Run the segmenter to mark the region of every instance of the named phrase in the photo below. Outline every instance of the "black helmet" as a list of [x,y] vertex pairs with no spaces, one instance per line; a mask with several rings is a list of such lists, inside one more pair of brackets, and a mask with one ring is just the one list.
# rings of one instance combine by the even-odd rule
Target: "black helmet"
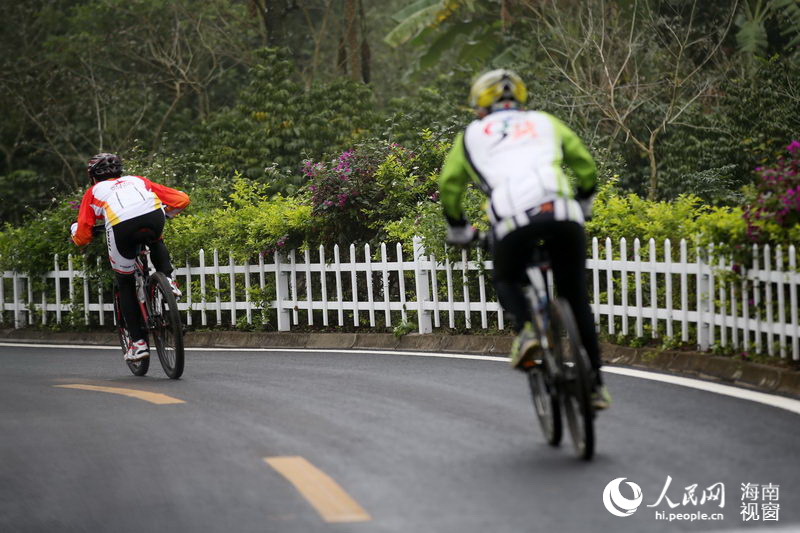
[[109,153],[100,153],[90,158],[87,163],[87,172],[90,180],[103,180],[111,178],[121,177],[123,168],[121,159],[117,155]]

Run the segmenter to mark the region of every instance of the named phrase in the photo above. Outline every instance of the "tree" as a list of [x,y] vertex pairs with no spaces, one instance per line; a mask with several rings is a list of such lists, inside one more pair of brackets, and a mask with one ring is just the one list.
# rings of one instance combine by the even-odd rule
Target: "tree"
[[[767,57],[770,52],[776,52],[790,49],[800,44],[800,0],[744,0],[741,5],[736,20],[737,31],[736,36],[737,45],[748,69],[751,73],[755,67],[754,59]],[[778,39],[773,38],[770,44],[769,27],[777,28],[775,32],[784,41],[778,45],[774,43]]]
[[[736,1],[730,8],[725,21],[703,22],[697,20],[697,0],[684,7],[678,4],[641,1],[610,3],[596,1],[565,7],[554,0],[530,6],[534,17],[536,34],[543,53],[556,73],[570,84],[575,92],[574,105],[585,106],[598,113],[597,128],[606,130],[612,140],[620,136],[637,147],[647,158],[649,170],[647,190],[650,200],[658,196],[659,178],[658,163],[660,138],[668,128],[678,124],[687,110],[700,100],[711,95],[711,91],[721,76],[709,68],[721,57],[720,48],[730,29],[736,10]],[[666,11],[668,15],[657,12],[656,7]]]
[[492,0],[488,2],[480,2],[473,0],[416,0],[394,14],[395,27],[383,38],[386,43],[395,47],[408,43],[416,45],[422,49],[417,68],[423,70],[433,67],[448,55],[455,55],[459,64],[469,66],[479,65],[502,53],[505,47],[504,37],[510,30],[511,22],[517,14],[522,13],[522,3],[509,0]]

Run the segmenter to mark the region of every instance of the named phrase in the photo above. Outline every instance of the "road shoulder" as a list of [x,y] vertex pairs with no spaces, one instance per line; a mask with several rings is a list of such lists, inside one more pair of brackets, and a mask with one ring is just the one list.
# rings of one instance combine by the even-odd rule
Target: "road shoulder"
[[[411,334],[398,337],[388,333],[333,333],[193,331],[186,334],[185,343],[187,347],[244,348],[285,348],[403,350],[505,356],[510,350],[512,337],[507,335],[423,335]],[[698,352],[662,350],[651,348],[634,348],[602,343],[603,359],[608,364],[638,368],[703,379],[770,393],[800,398],[800,371]],[[118,341],[116,334],[109,332],[57,332],[35,329],[0,329],[0,340],[18,342],[116,345]]]

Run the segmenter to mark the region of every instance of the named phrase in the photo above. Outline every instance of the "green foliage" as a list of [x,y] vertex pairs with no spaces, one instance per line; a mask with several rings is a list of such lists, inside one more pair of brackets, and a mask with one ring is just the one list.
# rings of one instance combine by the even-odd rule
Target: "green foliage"
[[63,269],[68,254],[74,254],[74,269],[82,269],[86,263],[93,269],[99,256],[105,261],[107,254],[102,239],[97,239],[84,250],[80,250],[71,242],[69,231],[70,225],[77,217],[78,198],[72,196],[72,199],[58,202],[56,206],[28,219],[22,226],[14,227],[6,224],[0,232],[0,268],[40,276],[54,268],[54,254],[60,254]]
[[392,19],[398,24],[384,37],[384,41],[391,46],[396,47],[408,42],[420,48],[418,64],[413,65],[414,69],[421,71],[438,65],[445,56],[452,59],[460,65],[476,67],[503,53],[504,42],[502,31],[505,25],[510,22],[510,17],[503,17],[505,7],[499,2],[476,2],[472,0],[417,0],[396,13]]
[[290,198],[279,195],[269,196],[264,187],[239,177],[234,183],[233,191],[224,206],[202,211],[186,212],[172,221],[165,230],[165,239],[173,256],[179,258],[189,256],[194,257],[202,247],[208,255],[215,248],[224,256],[230,251],[237,260],[256,260],[259,253],[269,255],[276,251],[286,251],[304,245],[310,221],[310,207],[303,204],[299,198]]
[[612,181],[600,188],[596,199],[592,218],[586,226],[589,237],[610,238],[615,245],[622,237],[628,241],[629,256],[632,257],[634,239],[640,239],[642,258],[649,256],[647,241],[655,239],[657,254],[662,252],[664,239],[671,239],[673,259],[678,259],[680,239],[687,239],[692,255],[697,244],[703,247],[717,245],[717,252],[727,255],[745,250],[745,225],[740,208],[715,207],[704,204],[698,196],[682,195],[672,202],[647,200],[633,194],[620,194],[615,187],[616,182]]
[[50,206],[58,201],[57,197],[63,194],[52,184],[46,190],[42,185],[47,183],[47,179],[36,172],[29,170],[16,170],[7,175],[0,175],[0,198],[6,199],[0,205],[0,221],[8,222],[16,225],[21,224],[26,217]]
[[306,162],[304,173],[309,181],[308,192],[312,209],[313,234],[324,244],[362,243],[387,238],[386,225],[418,210],[426,203],[433,201],[438,190],[437,179],[448,145],[435,142],[430,131],[422,131],[418,151],[411,151],[397,144],[374,140],[356,145],[354,149],[343,152],[337,159],[324,163]]
[[756,170],[761,177],[756,185],[747,191],[747,207],[744,213],[744,218],[747,224],[747,236],[749,241],[760,244],[767,243],[792,243],[800,241],[800,142],[794,140],[787,148],[788,155],[782,155],[769,167],[758,167]]
[[461,71],[456,73],[436,78],[430,86],[423,87],[411,98],[397,98],[390,101],[390,108],[385,121],[376,123],[370,132],[388,141],[397,143],[414,150],[421,141],[420,130],[430,130],[436,142],[450,142],[461,129],[473,119],[474,114],[466,105],[466,96],[469,90],[469,75],[465,72]]
[[[746,0],[741,3],[736,20],[737,27],[736,40],[739,50],[748,61],[756,57],[766,57],[770,47],[770,30],[777,34],[785,41],[785,46],[792,47],[800,45],[800,4],[795,0],[759,0],[755,2]],[[773,36],[772,41],[777,40]]]
[[245,177],[270,185],[273,191],[294,194],[302,184],[293,170],[287,171],[281,169],[296,169],[304,158],[316,158],[349,144],[374,122],[372,94],[368,86],[346,79],[312,86],[308,91],[291,78],[294,68],[285,51],[265,48],[258,53],[259,62],[249,72],[249,82],[239,93],[233,106],[213,114],[200,126],[194,138],[195,160],[210,165],[214,172],[221,175],[229,175],[236,169]]
[[401,322],[393,328],[392,332],[395,337],[399,338],[405,335],[413,332],[417,329],[417,325],[414,321],[410,320],[401,321]]

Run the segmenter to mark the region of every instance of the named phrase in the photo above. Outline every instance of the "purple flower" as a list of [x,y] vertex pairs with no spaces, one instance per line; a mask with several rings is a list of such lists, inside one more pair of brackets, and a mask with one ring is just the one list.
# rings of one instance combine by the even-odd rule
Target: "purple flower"
[[793,154],[797,151],[800,150],[800,141],[796,140],[793,140],[786,148],[786,150]]

